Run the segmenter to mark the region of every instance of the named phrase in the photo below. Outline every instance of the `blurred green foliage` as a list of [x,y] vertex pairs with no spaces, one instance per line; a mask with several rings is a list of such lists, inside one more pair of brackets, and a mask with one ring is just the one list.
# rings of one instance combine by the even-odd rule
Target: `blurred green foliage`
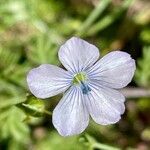
[[0,149],[17,150],[31,149],[34,150],[78,150],[87,149],[91,150],[96,149],[110,150],[125,149],[129,150],[146,148],[145,150],[149,149],[150,135],[150,119],[149,115],[150,111],[150,98],[144,99],[139,97],[138,99],[128,99],[126,103],[126,112],[123,116],[121,121],[115,125],[109,126],[101,126],[91,122],[87,130],[82,135],[64,138],[59,135],[54,128],[51,122],[51,113],[56,104],[59,100],[61,96],[56,96],[43,101],[31,96],[27,87],[26,80],[26,74],[30,69],[43,63],[47,63],[61,65],[56,55],[61,44],[70,37],[75,36],[82,37],[100,48],[102,55],[112,50],[119,49],[130,53],[137,63],[137,69],[136,74],[131,86],[150,88],[150,2],[147,0],[142,1],[140,0],[56,0],[1,0],[0,3],[0,132]]
[[135,75],[136,79],[136,82],[141,86],[145,87],[149,87],[150,83],[150,47],[144,47],[143,50],[143,58],[138,60],[138,68],[136,72],[136,77]]

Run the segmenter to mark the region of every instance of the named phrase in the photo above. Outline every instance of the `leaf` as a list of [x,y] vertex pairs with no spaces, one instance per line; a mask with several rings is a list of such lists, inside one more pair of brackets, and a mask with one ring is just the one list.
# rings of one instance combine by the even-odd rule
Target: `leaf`
[[83,145],[80,141],[79,143],[79,138],[78,136],[68,137],[65,138],[61,136],[57,133],[56,132],[52,132],[50,133],[49,133],[44,137],[38,141],[36,141],[35,149],[38,150],[53,150],[61,148],[61,150],[83,150],[87,149],[87,146]]
[[144,47],[143,50],[143,58],[138,60],[138,64],[135,76],[135,80],[138,85],[145,87],[149,87],[150,85],[150,62],[149,64],[150,56],[150,47]]
[[20,21],[26,20],[27,19],[30,17],[29,11],[26,9],[26,5],[25,1],[16,0],[12,1],[7,0],[7,3],[6,0],[4,2],[0,3],[0,15],[3,16],[2,23],[3,21],[4,26],[11,26]]
[[11,51],[7,49],[2,49],[4,48],[0,47],[0,58],[1,62],[0,65],[0,69],[6,69],[6,68],[14,66],[18,61],[20,57],[20,55],[19,51],[15,52],[17,51]]
[[25,145],[13,139],[14,140],[10,140],[8,144],[8,150],[27,150],[27,145]]
[[12,107],[8,110],[6,111],[8,112],[3,113],[3,118],[2,115],[2,111],[0,111],[1,115],[0,120],[0,131],[1,129],[0,139],[7,139],[11,138],[21,143],[25,143],[24,144],[29,142],[29,137],[30,137],[29,133],[29,129],[27,125],[21,121],[25,118],[23,117],[25,117],[23,112],[19,109],[14,106]]
[[10,68],[6,68],[3,72],[2,76],[3,80],[5,80],[9,82],[10,82],[10,83],[15,85],[21,89],[26,91],[26,86],[27,88],[26,81],[26,76],[28,72],[31,68],[31,67],[28,63],[24,63],[21,65],[16,65]]
[[49,63],[50,64],[58,64],[57,53],[57,45],[56,45],[51,41],[47,35],[44,34],[36,38],[35,45],[32,45],[32,46],[29,50],[27,54],[28,58],[32,63],[37,64]]

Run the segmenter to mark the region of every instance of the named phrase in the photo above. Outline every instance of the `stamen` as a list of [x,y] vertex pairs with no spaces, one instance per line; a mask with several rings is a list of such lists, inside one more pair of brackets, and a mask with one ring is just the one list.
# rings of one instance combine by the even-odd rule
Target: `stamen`
[[83,94],[87,94],[90,90],[91,91],[90,87],[88,86],[87,81],[88,80],[87,75],[83,72],[81,72],[77,74],[74,76],[72,83],[73,81],[73,84],[78,85],[80,86]]
[[82,93],[85,94],[87,94],[90,90],[91,92],[91,88],[86,84],[81,81],[81,85]]
[[73,79],[73,84],[80,84],[82,80],[83,82],[87,80],[86,74],[83,72],[79,72],[81,73],[76,74]]

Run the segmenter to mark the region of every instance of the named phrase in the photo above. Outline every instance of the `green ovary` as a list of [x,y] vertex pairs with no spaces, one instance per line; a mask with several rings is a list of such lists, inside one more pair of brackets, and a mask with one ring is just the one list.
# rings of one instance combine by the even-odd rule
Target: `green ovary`
[[87,80],[87,77],[85,73],[83,72],[79,72],[81,73],[77,73],[74,77],[73,80],[73,84],[81,84],[79,83],[83,82]]

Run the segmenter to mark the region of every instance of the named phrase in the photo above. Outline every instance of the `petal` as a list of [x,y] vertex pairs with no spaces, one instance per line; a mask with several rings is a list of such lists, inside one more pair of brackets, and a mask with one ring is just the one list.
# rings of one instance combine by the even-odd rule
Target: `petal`
[[99,124],[106,125],[115,123],[119,121],[121,117],[119,116],[124,113],[125,109],[124,103],[125,99],[123,95],[119,92],[113,89],[101,87],[99,84],[92,82],[94,83],[90,83],[89,85],[91,89],[91,91],[88,95],[84,95],[86,96],[86,99],[87,107],[89,111],[91,116],[95,122]]
[[89,119],[89,115],[86,108],[84,104],[84,101],[82,93],[79,87],[71,87],[63,97],[59,103],[56,107],[53,112],[52,120],[55,127],[62,136],[68,136],[78,134],[84,131],[85,129],[88,125]]
[[65,68],[74,73],[76,73],[85,69],[91,66],[96,62],[99,57],[99,52],[98,48],[91,44],[81,39],[74,37],[70,38],[65,44],[61,46],[58,54],[59,56],[60,61],[61,61]]
[[111,52],[98,61],[94,66],[90,68],[87,72],[89,76],[92,80],[96,80],[101,82],[99,83],[105,86],[118,89],[118,88],[122,88],[126,86],[132,79],[136,68],[135,63],[135,62],[130,56],[130,55],[124,52],[118,51],[113,51],[115,52]]
[[27,77],[27,81],[29,88],[33,95],[34,95],[39,98],[47,98],[58,94],[63,92],[67,89],[69,88],[71,81],[71,75],[66,71],[58,67],[51,65],[47,64],[43,64],[38,67],[33,69],[28,73]]

